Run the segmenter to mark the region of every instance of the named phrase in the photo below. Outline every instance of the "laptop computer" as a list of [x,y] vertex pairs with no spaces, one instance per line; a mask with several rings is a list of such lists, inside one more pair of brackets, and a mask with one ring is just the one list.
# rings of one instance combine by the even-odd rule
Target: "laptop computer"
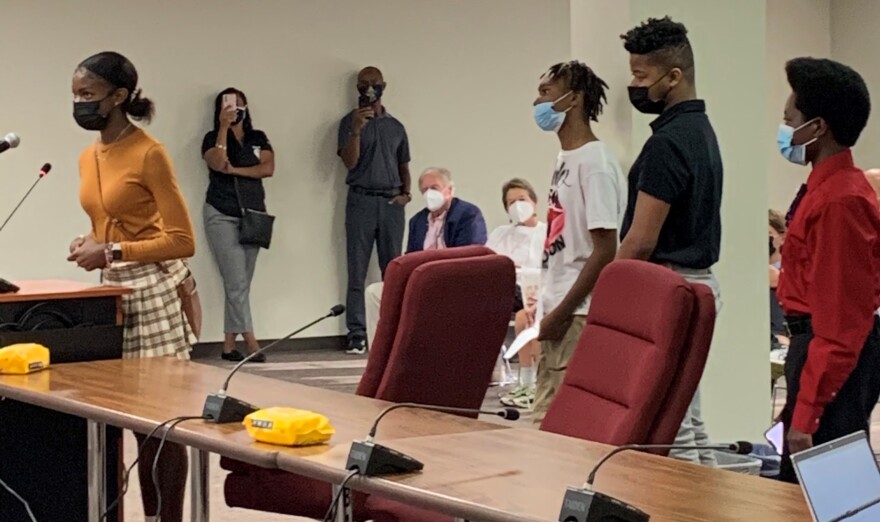
[[880,471],[865,432],[860,431],[792,455],[792,461],[803,491],[815,522],[873,522],[880,521]]

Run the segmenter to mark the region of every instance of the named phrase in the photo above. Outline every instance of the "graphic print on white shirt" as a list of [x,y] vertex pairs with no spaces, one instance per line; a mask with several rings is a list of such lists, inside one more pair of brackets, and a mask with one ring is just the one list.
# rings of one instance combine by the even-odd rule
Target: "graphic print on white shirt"
[[[593,250],[590,231],[599,229],[618,230],[622,221],[626,203],[625,184],[622,170],[607,144],[595,140],[575,150],[559,152],[551,184],[548,205],[547,230],[543,259],[545,270],[543,281],[542,298],[544,312],[549,313],[559,304],[571,288]],[[589,296],[575,311],[575,315],[584,315],[589,311]]]
[[548,232],[544,247],[544,263],[546,264],[550,256],[554,256],[565,248],[565,242],[562,232],[565,226],[565,210],[559,200],[559,188],[561,184],[564,187],[572,187],[568,182],[570,170],[564,159],[560,158],[552,178],[548,205],[547,228]]

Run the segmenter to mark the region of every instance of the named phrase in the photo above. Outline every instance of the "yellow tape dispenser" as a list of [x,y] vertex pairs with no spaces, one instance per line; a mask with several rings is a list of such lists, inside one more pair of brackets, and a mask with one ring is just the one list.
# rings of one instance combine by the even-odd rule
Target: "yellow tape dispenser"
[[26,374],[38,371],[49,367],[50,357],[49,350],[45,347],[39,344],[31,343],[24,343],[11,345],[0,349],[0,374]]
[[256,411],[246,416],[243,422],[249,435],[257,441],[272,444],[290,446],[301,446],[321,444],[329,440],[335,431],[326,416],[309,411],[286,407],[272,407]]

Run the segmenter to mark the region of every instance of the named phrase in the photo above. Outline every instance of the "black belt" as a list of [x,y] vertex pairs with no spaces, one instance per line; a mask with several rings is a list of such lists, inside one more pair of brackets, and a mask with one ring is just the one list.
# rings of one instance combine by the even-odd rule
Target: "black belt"
[[792,336],[803,335],[813,335],[811,316],[807,315],[791,315],[785,317],[788,329]]
[[349,189],[356,194],[373,197],[381,197],[390,198],[395,197],[400,194],[400,190],[378,190],[366,189],[361,187],[355,186],[350,186]]

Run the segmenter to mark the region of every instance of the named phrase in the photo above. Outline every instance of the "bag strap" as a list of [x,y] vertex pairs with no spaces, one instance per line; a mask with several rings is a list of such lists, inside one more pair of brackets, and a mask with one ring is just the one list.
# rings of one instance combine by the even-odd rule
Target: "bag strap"
[[239,177],[235,175],[232,175],[233,179],[234,185],[238,206],[241,212],[242,217],[244,217],[246,213],[245,205],[244,207],[240,193],[239,184]]
[[[105,229],[105,234],[104,238],[105,242],[110,238],[108,232],[111,224],[117,227],[129,241],[133,241],[137,238],[127,230],[125,228],[121,221],[116,218],[107,210],[103,197],[103,192],[100,168],[100,163],[98,155],[97,148],[94,149],[99,199],[102,209],[108,217],[109,220]],[[169,273],[168,269],[162,262],[155,262],[156,266],[165,274]]]
[[95,146],[94,153],[95,157],[96,173],[98,188],[99,201],[102,209],[109,218],[107,225],[104,232],[104,237],[105,243],[109,238],[109,227],[111,224],[118,228],[128,240],[135,240],[134,236],[126,230],[122,223],[108,211],[104,202],[100,165],[97,148]]

